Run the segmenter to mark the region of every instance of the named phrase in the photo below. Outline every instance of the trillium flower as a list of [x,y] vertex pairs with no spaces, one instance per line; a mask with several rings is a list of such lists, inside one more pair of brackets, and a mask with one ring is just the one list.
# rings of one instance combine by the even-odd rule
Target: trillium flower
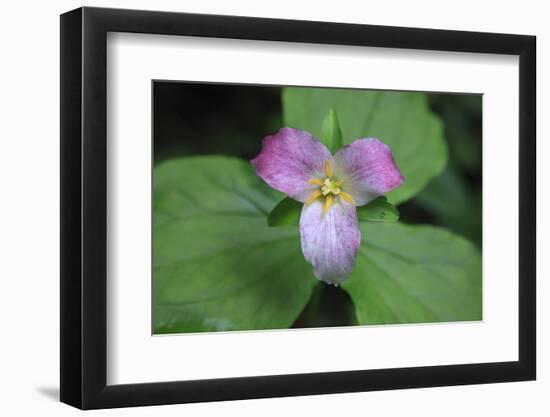
[[256,169],[257,174],[271,187],[304,204],[301,212],[300,221],[301,249],[305,258],[313,266],[315,275],[318,279],[337,286],[348,277],[353,270],[361,239],[356,210],[356,206],[361,206],[401,185],[404,180],[394,161],[390,148],[386,144],[375,138],[363,138],[339,149],[334,155],[320,142],[307,132],[291,128],[282,128],[275,134],[264,138],[261,151],[251,162]]

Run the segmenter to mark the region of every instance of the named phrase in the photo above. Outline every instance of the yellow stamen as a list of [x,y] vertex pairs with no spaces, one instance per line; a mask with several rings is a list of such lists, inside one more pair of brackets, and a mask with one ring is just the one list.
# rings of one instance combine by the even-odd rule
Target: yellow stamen
[[316,199],[322,195],[322,194],[319,190],[315,190],[309,195],[305,201],[305,205],[306,203],[307,205],[313,203]]
[[353,198],[350,194],[346,193],[347,192],[340,191],[339,196],[345,201],[351,204],[355,205],[355,202]]
[[325,172],[326,176],[330,178],[331,176],[332,178],[332,170],[331,165],[329,160],[325,160],[325,166],[324,164]]
[[326,197],[323,210],[324,210],[324,213],[327,213],[329,210],[333,202],[333,198],[332,195],[331,195],[326,196]]
[[317,185],[321,186],[323,185],[323,181],[321,179],[313,178],[307,181],[307,183],[313,185]]
[[330,181],[327,177],[324,181],[322,186],[321,187],[321,191],[324,196],[325,196],[330,193],[330,188],[331,186]]

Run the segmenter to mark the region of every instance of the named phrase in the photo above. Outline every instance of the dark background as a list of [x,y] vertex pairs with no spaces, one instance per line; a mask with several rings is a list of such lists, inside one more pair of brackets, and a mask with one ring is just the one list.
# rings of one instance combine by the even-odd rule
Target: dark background
[[[259,153],[262,139],[282,127],[281,88],[277,87],[156,81],[153,85],[153,117],[154,159],[156,163],[166,159],[193,155],[216,154],[229,155],[249,160]],[[438,94],[427,94],[431,108],[444,122],[445,136],[449,149],[449,161],[445,170],[412,199],[399,205],[400,221],[407,223],[433,224],[447,228],[469,239],[481,248],[482,135],[482,99],[480,95]],[[320,284],[316,288],[311,300],[293,327],[316,327],[352,325],[355,321],[352,305],[348,295],[342,289]]]

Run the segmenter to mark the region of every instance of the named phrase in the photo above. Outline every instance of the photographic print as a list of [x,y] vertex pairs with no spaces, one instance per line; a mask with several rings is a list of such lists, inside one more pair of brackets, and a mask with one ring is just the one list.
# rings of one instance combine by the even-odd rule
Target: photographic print
[[153,334],[170,334],[351,326],[482,321],[482,95],[329,88],[244,85],[154,80],[153,85],[153,309],[152,314]]
[[167,12],[82,7],[62,14],[60,32],[60,173],[60,400],[80,409],[91,409],[525,381],[536,378],[536,37],[526,35]]

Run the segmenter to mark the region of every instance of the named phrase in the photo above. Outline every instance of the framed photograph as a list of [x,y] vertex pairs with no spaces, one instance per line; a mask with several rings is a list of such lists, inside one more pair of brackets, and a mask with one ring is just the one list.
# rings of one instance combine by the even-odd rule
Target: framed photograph
[[535,37],[530,36],[84,7],[61,15],[61,401],[85,409],[533,380],[536,374],[535,259]]

